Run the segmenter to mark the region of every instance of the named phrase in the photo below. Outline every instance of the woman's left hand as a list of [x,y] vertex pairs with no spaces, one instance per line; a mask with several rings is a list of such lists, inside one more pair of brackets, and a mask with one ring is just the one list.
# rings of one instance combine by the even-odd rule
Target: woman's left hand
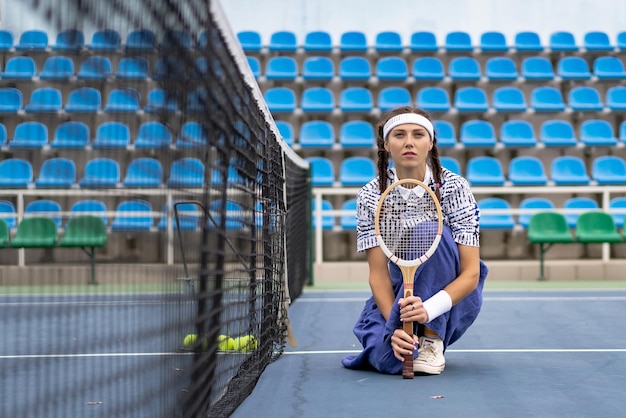
[[400,320],[403,322],[417,322],[421,324],[428,322],[428,313],[424,308],[423,303],[421,298],[417,296],[410,296],[406,298],[400,298],[398,302],[400,307]]

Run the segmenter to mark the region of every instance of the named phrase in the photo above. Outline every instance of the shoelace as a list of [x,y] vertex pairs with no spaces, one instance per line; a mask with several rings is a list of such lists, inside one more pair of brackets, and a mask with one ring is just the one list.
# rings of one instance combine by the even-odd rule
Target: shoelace
[[433,344],[429,344],[422,347],[420,352],[419,353],[419,357],[424,359],[426,362],[430,363],[434,361],[437,357],[437,354],[435,346]]

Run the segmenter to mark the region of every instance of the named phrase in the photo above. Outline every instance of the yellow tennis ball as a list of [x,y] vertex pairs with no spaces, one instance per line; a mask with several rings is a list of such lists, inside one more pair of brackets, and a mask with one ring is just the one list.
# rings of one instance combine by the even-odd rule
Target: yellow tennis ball
[[252,335],[244,335],[235,339],[235,347],[238,351],[245,352],[254,350],[257,346],[257,342],[256,338]]
[[188,334],[184,339],[183,343],[184,347],[189,348],[193,348],[197,340],[197,335],[195,334]]
[[226,335],[219,335],[217,339],[218,341],[218,349],[222,351],[231,351],[235,350],[235,342],[233,338]]

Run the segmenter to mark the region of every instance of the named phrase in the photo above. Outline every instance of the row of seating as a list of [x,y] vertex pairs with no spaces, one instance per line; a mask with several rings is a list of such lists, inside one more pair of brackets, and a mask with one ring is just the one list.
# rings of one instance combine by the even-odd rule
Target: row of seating
[[483,80],[497,82],[529,81],[574,80],[578,81],[595,80],[622,80],[626,78],[623,60],[609,55],[596,57],[589,61],[579,56],[567,56],[559,58],[555,66],[546,56],[530,56],[522,59],[519,70],[516,63],[511,57],[501,56],[489,57],[482,68],[477,58],[464,56],[452,58],[446,66],[440,58],[431,56],[418,57],[409,62],[404,58],[396,56],[385,56],[380,58],[372,65],[367,58],[360,56],[349,56],[342,58],[336,70],[333,59],[323,56],[307,56],[300,67],[293,56],[283,56],[269,57],[263,69],[258,57],[248,56],[248,62],[255,76],[261,81],[296,81],[300,77],[306,82],[332,81],[336,77],[345,82],[358,81],[369,81],[375,76],[376,81],[431,82],[451,81],[456,82],[473,82]]
[[131,132],[128,124],[116,121],[107,121],[98,125],[92,141],[89,125],[80,121],[69,121],[63,122],[56,126],[54,134],[50,135],[47,124],[37,121],[25,121],[17,124],[11,137],[5,126],[0,123],[0,146],[8,148],[9,150],[50,148],[57,149],[146,149],[162,148],[173,146],[180,149],[207,146],[206,133],[200,123],[195,121],[185,121],[178,131],[173,131],[164,123],[157,121],[147,121],[140,124],[135,136],[131,138]]
[[[442,165],[452,171],[465,177],[472,186],[531,186],[566,185],[626,185],[626,163],[623,158],[611,155],[602,155],[593,160],[589,171],[581,157],[567,155],[557,156],[551,160],[549,174],[542,160],[534,156],[518,156],[511,159],[508,164],[508,169],[505,173],[502,163],[495,157],[481,155],[469,159],[464,168],[456,158],[448,156],[440,157]],[[311,164],[312,186],[317,187],[330,187],[334,186],[355,187],[364,185],[378,175],[375,161],[369,157],[357,156],[348,157],[342,160],[336,173],[335,166],[329,158],[318,156],[305,158]]]

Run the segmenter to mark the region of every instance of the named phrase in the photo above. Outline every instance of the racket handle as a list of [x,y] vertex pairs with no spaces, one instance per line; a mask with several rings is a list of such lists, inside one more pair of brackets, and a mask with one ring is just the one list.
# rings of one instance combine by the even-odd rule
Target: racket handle
[[411,354],[407,354],[404,359],[402,375],[403,379],[413,379],[414,377],[413,362],[413,355]]

